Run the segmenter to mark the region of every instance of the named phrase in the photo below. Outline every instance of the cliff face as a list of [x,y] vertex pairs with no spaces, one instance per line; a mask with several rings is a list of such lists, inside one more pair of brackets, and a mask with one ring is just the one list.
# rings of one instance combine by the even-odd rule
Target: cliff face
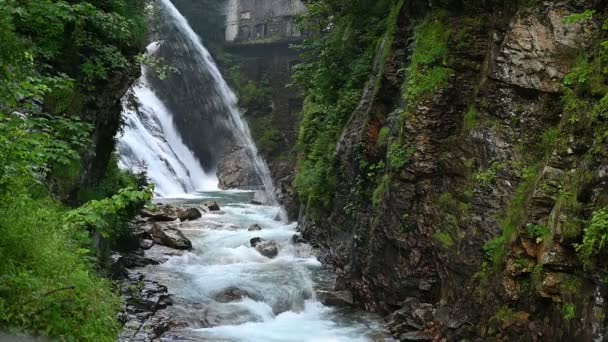
[[[339,271],[338,288],[352,290],[358,302],[369,310],[390,314],[388,327],[402,340],[433,338],[522,341],[543,340],[590,340],[603,337],[605,284],[602,279],[605,267],[600,260],[590,266],[587,255],[603,255],[602,246],[586,255],[578,245],[586,245],[592,222],[599,222],[600,210],[608,204],[608,161],[600,131],[605,132],[605,114],[591,115],[593,105],[606,94],[600,91],[581,101],[581,89],[574,87],[570,76],[581,68],[581,55],[593,50],[603,34],[600,28],[606,16],[603,1],[561,1],[512,6],[484,6],[478,2],[462,2],[464,10],[438,11],[436,2],[407,1],[400,7],[391,46],[384,61],[383,46],[379,47],[373,74],[355,111],[351,114],[337,142],[333,159],[337,175],[335,196],[330,208],[310,205],[303,210],[300,229],[323,253],[323,260]],[[427,45],[432,40],[446,52],[435,63],[421,57],[436,47]],[[581,20],[574,14],[594,12],[593,17]],[[432,86],[418,90],[431,80]]]

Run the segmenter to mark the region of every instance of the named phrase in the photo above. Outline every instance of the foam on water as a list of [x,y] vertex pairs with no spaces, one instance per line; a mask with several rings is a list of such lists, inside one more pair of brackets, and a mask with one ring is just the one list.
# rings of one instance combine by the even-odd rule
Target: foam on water
[[[315,299],[315,289],[320,285],[315,282],[319,274],[329,274],[314,256],[309,245],[301,244],[295,245],[289,242],[296,231],[296,224],[285,224],[273,219],[277,209],[269,206],[257,206],[234,200],[234,193],[217,192],[210,194],[217,197],[223,213],[207,213],[202,219],[186,224],[184,232],[193,242],[193,249],[179,256],[172,256],[166,263],[152,267],[152,274],[160,274],[171,282],[168,286],[177,299],[175,303],[201,303],[205,309],[190,310],[184,305],[183,314],[188,320],[207,322],[202,329],[200,324],[193,324],[186,328],[188,336],[197,341],[246,341],[250,342],[329,341],[371,341],[371,335],[379,329],[380,321],[363,317],[364,313],[347,312],[324,306]],[[271,259],[263,256],[250,246],[250,240],[254,236],[278,242],[279,255]],[[226,294],[226,289],[237,289],[248,296],[225,303],[217,297]],[[247,227],[255,222],[263,228],[259,231],[248,231]]]
[[[172,114],[154,92],[148,81],[149,71],[147,67],[142,67],[142,75],[139,81],[132,89],[133,97],[137,105],[133,106],[127,104],[130,100],[129,96],[124,98],[123,115],[126,124],[123,134],[119,136],[117,148],[120,156],[119,166],[124,169],[136,170],[144,166],[150,179],[155,186],[156,196],[163,197],[181,196],[196,191],[212,191],[218,189],[218,180],[214,174],[207,174],[203,169],[200,162],[184,144],[174,125]],[[158,43],[153,43],[148,46],[148,53],[154,53],[158,47]]]

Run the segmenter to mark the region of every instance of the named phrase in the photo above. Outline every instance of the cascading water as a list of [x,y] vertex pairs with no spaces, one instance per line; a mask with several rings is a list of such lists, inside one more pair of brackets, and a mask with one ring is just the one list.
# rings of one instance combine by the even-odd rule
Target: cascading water
[[[142,67],[142,76],[132,90],[135,104],[128,104],[130,97],[125,97],[123,117],[126,122],[126,127],[118,142],[118,149],[120,157],[120,166],[125,169],[137,169],[144,166],[155,188],[156,195],[160,197],[173,197],[196,191],[208,191],[217,190],[218,179],[213,175],[207,174],[202,168],[200,162],[184,144],[173,123],[172,115],[163,103],[154,92],[149,83],[149,71],[147,67]],[[158,49],[158,43],[153,43],[148,46],[147,53],[152,54]]]
[[277,205],[271,173],[265,162],[260,156],[253,140],[247,124],[241,117],[236,96],[224,79],[209,52],[202,43],[199,37],[193,30],[186,19],[177,9],[170,0],[159,0],[161,9],[167,20],[167,24],[176,30],[182,35],[181,40],[182,46],[195,61],[199,70],[204,73],[208,73],[211,79],[209,92],[214,99],[213,104],[218,112],[224,114],[223,122],[234,135],[240,144],[245,147],[255,170],[258,176],[262,182],[265,190],[269,197],[272,204]]

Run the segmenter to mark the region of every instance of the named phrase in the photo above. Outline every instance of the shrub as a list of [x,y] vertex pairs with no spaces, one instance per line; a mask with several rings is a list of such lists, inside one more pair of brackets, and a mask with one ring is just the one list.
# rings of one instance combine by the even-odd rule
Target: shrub
[[393,141],[389,146],[387,158],[388,158],[388,163],[391,169],[395,171],[399,170],[406,166],[409,162],[411,157],[415,154],[415,146],[404,147],[399,143],[397,141]]
[[446,86],[450,77],[453,72],[450,68],[446,67],[446,60],[448,49],[448,44],[450,33],[443,23],[443,15],[440,13],[436,13],[426,18],[423,22],[416,27],[415,34],[414,48],[411,59],[411,63],[407,70],[407,77],[405,91],[405,97],[409,110],[436,91]]
[[586,268],[588,268],[592,266],[594,259],[608,244],[608,207],[595,212],[588,226],[584,229],[583,242],[580,244],[575,245],[575,247]]

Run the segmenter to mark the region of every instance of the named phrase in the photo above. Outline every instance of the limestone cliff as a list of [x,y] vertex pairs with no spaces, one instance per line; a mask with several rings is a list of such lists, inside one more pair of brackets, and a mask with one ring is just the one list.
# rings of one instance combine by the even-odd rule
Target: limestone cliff
[[[584,249],[591,234],[589,226],[600,227],[601,209],[608,205],[608,159],[605,153],[606,116],[593,107],[605,94],[604,89],[581,101],[584,91],[575,87],[582,59],[606,34],[600,29],[606,17],[605,1],[560,1],[499,5],[493,2],[461,1],[457,10],[438,1],[402,1],[394,26],[394,37],[383,41],[391,47],[379,46],[374,69],[358,105],[343,127],[332,156],[337,180],[331,207],[312,203],[303,208],[300,229],[323,253],[323,260],[339,271],[338,288],[352,290],[356,300],[369,310],[388,314],[389,329],[401,340],[583,341],[602,340],[605,323],[603,244],[585,255]],[[443,45],[439,58],[423,58]],[[595,264],[589,265],[589,255],[595,255]],[[603,88],[606,79],[597,81]]]

